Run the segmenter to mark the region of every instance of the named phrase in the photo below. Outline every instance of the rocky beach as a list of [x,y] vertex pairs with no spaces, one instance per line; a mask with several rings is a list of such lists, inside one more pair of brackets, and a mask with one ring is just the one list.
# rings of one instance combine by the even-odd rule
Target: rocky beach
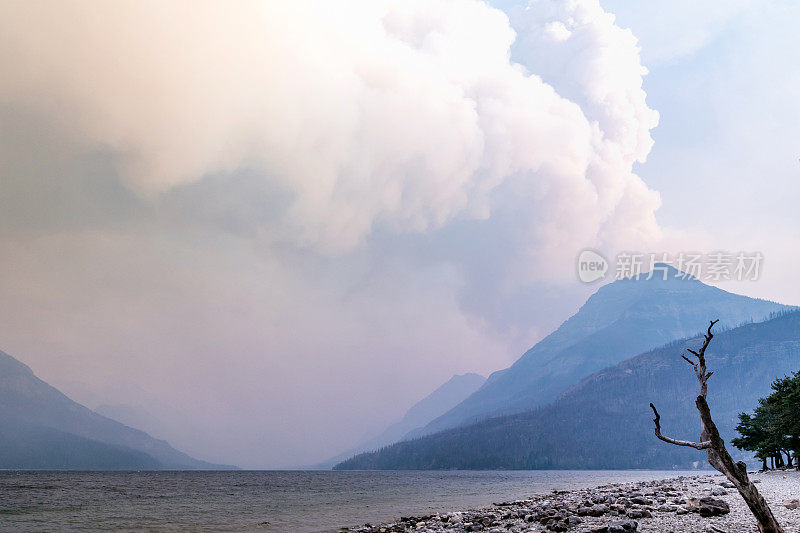
[[[450,531],[457,532],[483,531],[496,533],[559,532],[628,533],[632,532],[719,533],[758,533],[755,521],[735,488],[722,475],[700,475],[649,481],[607,485],[575,491],[555,491],[509,502],[499,502],[488,508],[423,516],[404,517],[395,522],[377,525],[368,524],[348,529],[354,532],[382,533],[415,531],[428,532]],[[789,470],[750,473],[786,533],[800,533],[800,471]]]

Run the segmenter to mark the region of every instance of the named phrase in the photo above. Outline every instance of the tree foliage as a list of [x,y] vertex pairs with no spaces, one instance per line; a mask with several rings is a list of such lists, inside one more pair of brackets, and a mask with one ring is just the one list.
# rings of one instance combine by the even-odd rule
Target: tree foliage
[[777,379],[772,384],[772,394],[759,400],[759,404],[752,414],[740,413],[737,429],[740,435],[731,441],[737,448],[753,452],[761,460],[764,469],[768,468],[768,461],[775,467],[791,466],[795,463],[800,469],[800,416],[800,370],[793,375]]

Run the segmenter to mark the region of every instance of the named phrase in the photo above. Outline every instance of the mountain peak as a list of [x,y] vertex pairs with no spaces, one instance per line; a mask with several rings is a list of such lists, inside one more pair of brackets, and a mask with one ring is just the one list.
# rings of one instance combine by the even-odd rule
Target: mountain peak
[[0,437],[0,468],[54,468],[92,470],[127,469],[228,469],[233,467],[211,464],[193,458],[144,432],[98,414],[75,402],[37,377],[28,366],[0,350]]
[[686,282],[699,282],[698,278],[688,272],[682,271],[670,264],[661,262],[656,262],[649,271],[641,272],[618,281],[626,280],[645,281],[673,281],[671,280]]
[[487,418],[532,409],[552,401],[559,393],[591,373],[653,348],[678,339],[695,335],[698,327],[713,317],[721,320],[720,326],[733,327],[746,322],[763,320],[774,312],[788,309],[781,304],[734,294],[705,283],[667,263],[655,263],[650,271],[602,285],[584,304],[577,313],[520,357],[511,367],[492,374],[483,386],[453,409],[427,425],[422,435]]
[[357,454],[378,449],[413,436],[414,431],[421,429],[433,420],[456,406],[484,384],[487,378],[475,373],[466,373],[462,374],[454,374],[451,378],[421,400],[409,408],[402,419],[388,427],[380,434],[360,444],[354,448],[315,466],[319,468],[329,468],[341,461]]

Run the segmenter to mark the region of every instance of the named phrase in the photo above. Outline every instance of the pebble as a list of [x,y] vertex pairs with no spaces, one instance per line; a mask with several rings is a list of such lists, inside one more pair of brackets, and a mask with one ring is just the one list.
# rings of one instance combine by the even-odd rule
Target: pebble
[[[737,491],[723,490],[734,486],[720,475],[685,476],[664,480],[611,485],[571,491],[554,491],[548,494],[534,495],[527,499],[496,503],[494,507],[459,512],[402,518],[399,522],[377,526],[367,525],[349,530],[367,533],[396,533],[414,531],[429,533],[443,532],[524,533],[544,532],[607,533],[705,532],[750,533],[755,531],[755,522]],[[785,531],[800,532],[800,502],[795,496],[800,493],[800,472],[751,473],[754,482],[765,481],[759,487]]]

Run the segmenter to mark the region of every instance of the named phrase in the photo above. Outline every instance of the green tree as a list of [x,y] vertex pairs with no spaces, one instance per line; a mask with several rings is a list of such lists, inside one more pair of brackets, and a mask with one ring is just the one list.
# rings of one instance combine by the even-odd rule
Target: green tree
[[793,454],[796,465],[800,470],[800,370],[791,377],[787,377],[777,380],[773,384],[773,394],[776,398],[780,430],[783,436],[785,448]]
[[735,427],[741,436],[736,438],[732,439],[732,444],[736,447],[743,450],[754,452],[755,456],[762,461],[762,469],[767,470],[767,461],[770,456],[764,445],[766,438],[766,431],[762,420],[755,414],[752,416],[746,413],[741,413],[739,416],[740,423]]
[[772,393],[767,397],[761,399],[753,414],[741,413],[739,417],[740,422],[736,429],[741,436],[732,440],[732,444],[738,448],[754,452],[757,458],[762,459],[763,469],[767,469],[767,460],[771,458],[773,467],[792,466],[794,462],[800,470],[800,371],[791,376],[778,379],[772,383]]

